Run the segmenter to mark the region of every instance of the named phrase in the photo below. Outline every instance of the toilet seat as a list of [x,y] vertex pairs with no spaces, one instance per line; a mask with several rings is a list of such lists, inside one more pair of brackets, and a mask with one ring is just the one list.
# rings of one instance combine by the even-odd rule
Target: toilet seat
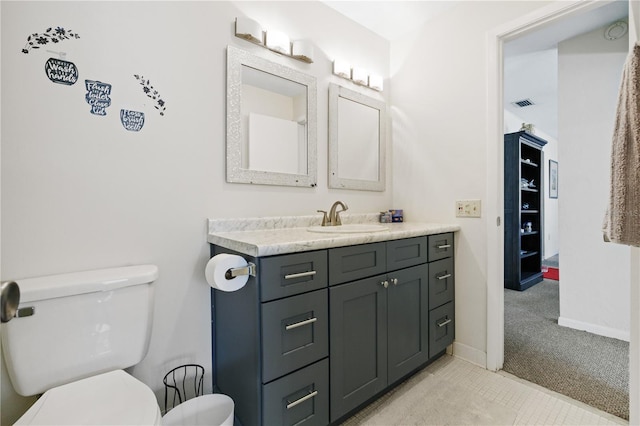
[[108,425],[161,425],[161,414],[153,391],[143,383],[133,377],[122,370],[116,370],[111,372],[101,374],[53,388],[45,392],[27,412],[17,421],[14,425]]

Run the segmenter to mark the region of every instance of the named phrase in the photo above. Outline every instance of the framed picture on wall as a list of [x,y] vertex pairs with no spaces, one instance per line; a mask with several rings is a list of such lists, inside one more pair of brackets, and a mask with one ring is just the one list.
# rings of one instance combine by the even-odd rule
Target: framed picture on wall
[[553,198],[558,199],[558,163],[553,160],[549,160],[549,198]]

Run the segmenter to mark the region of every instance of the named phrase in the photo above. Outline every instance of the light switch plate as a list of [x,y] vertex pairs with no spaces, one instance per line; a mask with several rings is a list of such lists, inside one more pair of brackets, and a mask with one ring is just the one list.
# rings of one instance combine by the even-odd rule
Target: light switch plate
[[456,217],[481,218],[481,200],[457,200],[456,203]]

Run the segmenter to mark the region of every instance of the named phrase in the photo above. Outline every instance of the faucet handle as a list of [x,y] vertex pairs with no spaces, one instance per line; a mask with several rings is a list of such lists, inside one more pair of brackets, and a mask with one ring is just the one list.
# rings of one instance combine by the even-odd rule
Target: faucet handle
[[340,213],[345,211],[348,210],[348,206],[346,204],[342,203],[340,204],[345,208],[342,210],[337,210],[335,213],[335,224],[338,225],[342,225],[340,215]]
[[327,212],[323,210],[317,210],[317,212],[322,213],[323,213],[323,217],[322,221],[321,226],[326,226],[327,224],[328,219],[327,216]]

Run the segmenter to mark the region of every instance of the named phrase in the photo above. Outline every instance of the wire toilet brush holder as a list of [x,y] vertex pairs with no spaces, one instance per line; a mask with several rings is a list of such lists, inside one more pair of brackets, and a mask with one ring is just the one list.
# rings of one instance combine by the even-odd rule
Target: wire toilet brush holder
[[162,419],[162,424],[169,426],[234,426],[234,402],[229,396],[222,394],[204,394],[203,384],[205,370],[201,365],[193,364],[186,364],[173,369],[166,374],[163,380],[165,387],[165,413]]
[[[165,392],[164,399],[166,412],[189,399],[203,395],[203,391],[204,367],[197,364],[185,364],[170,370],[164,377],[163,382],[165,386]],[[168,405],[171,398],[171,406]]]

